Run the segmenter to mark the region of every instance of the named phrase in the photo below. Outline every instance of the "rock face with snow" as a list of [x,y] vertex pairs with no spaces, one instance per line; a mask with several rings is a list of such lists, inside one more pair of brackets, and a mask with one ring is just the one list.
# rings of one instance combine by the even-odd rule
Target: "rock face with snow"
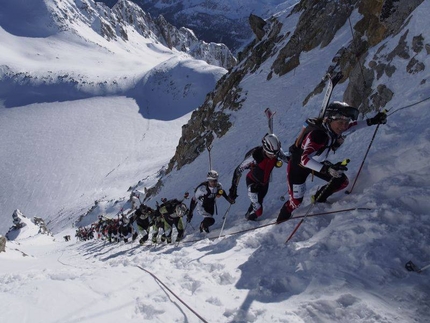
[[39,217],[35,217],[31,220],[24,215],[19,209],[16,209],[12,215],[13,220],[13,224],[10,228],[6,234],[6,238],[9,240],[14,240],[26,238],[34,236],[39,234],[52,235],[46,226],[44,219]]
[[39,233],[42,234],[50,234],[50,232],[46,225],[45,221],[42,218],[38,217],[34,217],[32,221],[35,225],[39,227]]
[[6,238],[4,236],[0,235],[0,252],[5,252],[6,244]]
[[[402,1],[351,0],[340,2],[327,0],[315,2],[310,0],[303,0],[297,4],[288,15],[272,17],[264,22],[254,16],[250,21],[257,37],[246,49],[239,59],[238,65],[219,81],[214,91],[208,94],[205,102],[192,116],[187,125],[183,127],[182,137],[175,154],[169,165],[168,172],[192,162],[213,140],[215,136],[222,137],[232,125],[228,117],[229,111],[241,109],[246,99],[247,94],[242,92],[240,84],[244,78],[257,72],[262,65],[271,62],[270,72],[265,76],[269,83],[272,78],[287,76],[300,66],[302,54],[318,48],[323,48],[329,45],[341,27],[349,23],[349,19],[353,12],[357,12],[361,18],[351,27],[354,33],[349,43],[341,46],[333,56],[331,62],[322,62],[328,66],[327,73],[343,72],[343,77],[340,84],[347,82],[344,100],[357,107],[363,113],[383,107],[392,99],[393,93],[388,83],[379,82],[382,76],[388,79],[395,76],[395,59],[409,60],[408,72],[412,74],[425,68],[425,64],[417,58],[417,54],[430,48],[429,40],[425,41],[422,35],[414,35],[410,44],[404,40],[410,31],[404,25],[410,15],[424,0]],[[385,39],[399,34],[404,35],[396,48],[386,54],[378,54],[373,56],[368,66],[362,66],[369,53],[369,49],[378,48],[377,54],[385,48]],[[302,105],[306,105],[309,99],[323,91],[325,84],[321,81],[311,90]],[[293,28],[287,29],[283,26],[292,15],[299,16],[297,23]],[[371,87],[378,83],[375,90]]]
[[12,219],[13,225],[11,226],[6,234],[6,238],[9,240],[13,240],[17,237],[19,233],[21,228],[25,227],[27,224],[27,220],[28,220],[19,209],[17,209],[13,212],[12,217]]
[[12,216],[13,220],[13,224],[12,228],[15,229],[19,229],[25,226],[27,224],[23,221],[22,220],[26,218],[19,209],[17,209],[13,212]]
[[174,48],[178,50],[189,54],[195,58],[203,60],[209,64],[223,67],[230,70],[236,63],[236,59],[225,44],[221,43],[215,43],[213,42],[207,43],[198,39],[192,30],[184,27],[178,29],[166,21],[164,17],[161,15],[155,20],[164,44],[171,49]]
[[[152,0],[131,0],[153,16],[163,15],[169,22],[178,27],[186,27],[191,29],[196,33],[197,37],[208,42],[223,43],[227,45],[233,52],[238,52],[243,45],[247,43],[252,36],[252,32],[248,23],[248,18],[250,14],[258,15],[266,17],[276,10],[278,11],[293,4],[298,1],[278,0],[249,0],[245,1],[229,0],[196,0],[174,1]],[[111,7],[117,2],[113,0],[100,0]]]

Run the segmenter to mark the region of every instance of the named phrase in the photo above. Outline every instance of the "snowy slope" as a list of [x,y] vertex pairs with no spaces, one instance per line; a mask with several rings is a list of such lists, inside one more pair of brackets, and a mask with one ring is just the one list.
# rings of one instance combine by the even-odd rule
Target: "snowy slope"
[[[3,162],[0,167],[0,204],[2,208],[0,219],[0,232],[6,232],[10,225],[13,210],[19,207],[25,214],[42,217],[48,221],[55,217],[69,220],[82,213],[100,198],[114,199],[122,196],[129,186],[149,177],[154,181],[160,168],[166,164],[173,154],[179,138],[182,125],[189,119],[189,113],[200,105],[226,70],[191,58],[185,54],[172,51],[148,38],[132,33],[128,41],[108,41],[78,19],[62,20],[60,27],[54,22],[52,12],[46,8],[50,5],[60,12],[73,12],[74,2],[39,1],[27,6],[25,0],[7,4],[2,10],[0,18],[0,120],[1,153]],[[28,21],[23,20],[33,12],[39,14]]]
[[[311,214],[359,207],[364,209],[307,218],[289,243],[284,243],[298,222],[294,219],[280,225],[272,225],[282,204],[280,196],[286,194],[285,167],[275,169],[269,191],[264,203],[265,212],[259,223],[244,221],[243,215],[249,204],[243,177],[239,187],[239,197],[227,215],[223,239],[217,239],[228,204],[219,198],[215,225],[209,235],[200,234],[196,229],[201,219],[196,214],[186,230],[187,238],[178,246],[140,246],[136,243],[110,244],[104,241],[65,242],[62,236],[76,232],[71,225],[87,207],[80,200],[71,205],[70,218],[63,216],[53,219],[56,242],[47,242],[37,237],[8,244],[6,253],[0,253],[0,308],[3,322],[249,322],[351,322],[368,323],[415,322],[424,323],[430,321],[430,269],[419,273],[406,271],[404,264],[412,259],[420,268],[430,264],[429,167],[429,69],[413,74],[407,72],[408,59],[396,58],[390,62],[397,68],[394,77],[382,76],[379,82],[389,85],[395,94],[388,106],[388,123],[379,128],[352,194],[339,193],[331,197],[331,205],[313,207]],[[305,118],[317,114],[322,97],[315,96],[306,107],[298,109],[311,88],[319,82],[337,49],[350,41],[349,26],[345,25],[329,46],[303,54],[300,67],[293,74],[266,80],[271,63],[266,61],[256,73],[248,75],[240,84],[246,96],[242,110],[231,112],[232,129],[223,137],[215,140],[211,153],[213,167],[219,171],[224,188],[228,189],[234,168],[240,163],[246,151],[259,144],[267,129],[263,108],[269,106],[275,111],[274,128],[285,149],[292,143]],[[95,141],[92,152],[99,146],[108,151],[113,165],[119,165],[122,159],[114,159],[112,151],[121,150],[129,136],[122,136],[118,146],[112,146],[117,137],[104,141],[109,131],[119,134],[124,128],[115,124],[114,119],[142,126],[136,117],[138,108],[132,99],[106,97],[60,104],[67,107],[66,119],[85,125],[84,130],[93,125],[73,114],[73,110],[84,111],[84,105],[99,102],[98,114],[84,114],[90,120],[104,120],[106,130]],[[44,116],[54,112],[52,104],[42,104],[0,110],[7,130],[0,134],[9,141],[0,151],[8,149],[16,138],[25,137],[19,144],[27,149],[26,155],[16,147],[17,156],[27,168],[21,173],[37,184],[32,193],[47,192],[47,179],[34,176],[43,161],[54,169],[62,167],[52,160],[44,159],[37,165],[24,158],[36,154],[52,156],[49,143],[56,147],[54,134],[44,129],[46,146],[24,145],[33,138],[25,130],[27,125],[14,129],[28,108],[37,122],[44,123],[34,115],[37,108]],[[142,119],[152,127],[145,135],[151,145],[147,164],[142,162],[133,182],[125,175],[111,179],[126,170],[130,175],[136,166],[119,167],[107,177],[100,176],[97,186],[128,198],[125,188],[148,175],[147,184],[155,183],[154,171],[164,164],[170,136],[179,136],[180,128],[160,121],[152,128],[153,120]],[[152,206],[163,197],[180,197],[204,180],[209,164],[206,151],[195,162],[165,176],[160,194],[147,202]],[[382,49],[372,48],[370,54],[387,55],[402,41],[410,43],[415,35],[422,34],[424,44],[429,44],[428,20],[429,2],[425,0],[412,14],[406,26],[409,32],[391,37]],[[351,158],[347,175],[354,180],[376,127],[369,127],[347,137],[345,145],[335,155],[333,161]],[[309,179],[304,204],[293,216],[305,215],[309,207],[309,197],[323,181]],[[107,199],[102,203],[106,216],[114,216],[121,204]],[[68,144],[87,142],[93,137],[77,131]],[[66,189],[77,185],[75,177],[58,177]],[[414,57],[429,67],[429,56],[424,49]],[[335,88],[332,99],[342,99],[346,83]],[[287,31],[294,27],[297,17],[292,16],[282,27]],[[99,171],[88,165],[77,174],[90,175]],[[11,196],[14,180],[0,192]],[[113,120],[101,113],[102,106],[113,114]],[[87,224],[97,218],[95,211],[85,219]],[[48,194],[39,199],[51,204]],[[81,161],[67,161],[70,168]],[[352,23],[361,17],[354,11]],[[120,102],[126,108],[113,111]],[[265,224],[259,229],[236,233]],[[108,174],[109,166],[99,174]]]

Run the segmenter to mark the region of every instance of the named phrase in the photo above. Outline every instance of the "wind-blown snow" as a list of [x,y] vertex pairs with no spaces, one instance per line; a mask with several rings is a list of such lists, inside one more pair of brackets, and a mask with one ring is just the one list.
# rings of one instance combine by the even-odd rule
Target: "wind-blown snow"
[[[179,246],[124,244],[96,240],[81,242],[75,240],[73,224],[92,204],[93,200],[105,196],[97,210],[113,217],[129,195],[127,188],[143,179],[142,187],[155,184],[158,170],[172,157],[183,124],[188,120],[190,110],[181,112],[182,117],[159,120],[143,118],[136,99],[123,96],[96,97],[80,100],[0,108],[1,196],[3,230],[10,226],[13,208],[20,208],[27,217],[42,216],[39,210],[46,209],[56,240],[48,236],[34,235],[7,242],[6,253],[0,253],[0,309],[2,322],[201,322],[196,313],[208,322],[360,322],[367,323],[415,322],[424,323],[430,321],[430,269],[419,273],[406,271],[404,264],[411,259],[419,268],[430,264],[430,184],[429,76],[428,68],[414,75],[406,72],[407,59],[393,60],[397,71],[392,78],[384,77],[379,82],[388,84],[395,94],[388,107],[388,124],[380,126],[352,194],[339,193],[332,196],[330,205],[316,205],[310,213],[360,207],[364,209],[307,218],[289,243],[284,243],[299,220],[294,220],[278,225],[272,225],[282,204],[280,197],[286,193],[285,166],[274,170],[261,222],[246,222],[243,216],[249,204],[243,177],[238,189],[239,197],[226,215],[227,202],[219,198],[215,225],[207,236],[199,233],[197,228],[201,220],[197,213],[186,229],[187,236]],[[230,115],[234,125],[224,137],[215,140],[211,153],[213,167],[219,172],[225,189],[229,188],[233,171],[248,150],[258,144],[268,129],[263,110],[269,106],[275,111],[274,128],[285,149],[292,143],[305,118],[317,114],[322,96],[314,97],[306,107],[299,110],[302,101],[324,73],[333,55],[341,45],[351,40],[345,25],[330,46],[307,53],[293,75],[266,80],[270,61],[240,83],[246,100],[242,109]],[[196,161],[164,177],[161,193],[147,203],[152,206],[163,197],[180,197],[204,180],[208,167],[208,153],[204,152]],[[347,175],[353,182],[376,127],[367,127],[348,136],[344,145],[332,158],[333,162],[350,158]],[[430,4],[424,1],[411,16],[405,41],[421,33],[427,44],[430,37],[426,14],[430,11]],[[309,198],[323,182],[309,179],[304,205],[295,212],[294,216],[304,215],[309,209]],[[395,35],[378,54],[381,58],[396,45],[402,35]],[[415,58],[430,67],[429,56],[424,49]],[[341,99],[346,85],[341,83],[334,91],[332,99]],[[94,211],[81,221],[82,225],[95,221],[98,214]],[[225,237],[217,239],[226,214]],[[64,242],[63,235],[72,235],[71,242]],[[233,234],[266,224],[263,228]],[[61,205],[67,205],[67,212],[59,210]]]

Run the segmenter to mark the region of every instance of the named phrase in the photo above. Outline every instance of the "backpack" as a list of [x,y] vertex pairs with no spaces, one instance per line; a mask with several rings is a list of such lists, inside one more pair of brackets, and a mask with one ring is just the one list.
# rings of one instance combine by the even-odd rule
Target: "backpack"
[[[201,183],[195,188],[194,193],[196,193],[198,188],[203,185],[205,186],[207,191],[207,195],[204,197],[211,196],[209,195],[213,194],[210,190],[208,184],[209,184],[208,181],[205,181]],[[218,191],[222,190],[221,186],[218,182],[217,185],[217,192],[220,192]]]
[[[320,131],[325,133],[328,137],[331,135],[327,134],[327,129],[323,125],[323,119],[319,118],[310,118],[306,120],[307,126],[304,126],[301,131],[294,144],[289,147],[289,151],[291,155],[291,160],[295,163],[300,163],[300,159],[303,152],[301,147],[302,143],[308,134],[313,131]],[[328,147],[324,146],[315,155],[319,155]],[[339,147],[334,147],[334,144],[328,148],[335,150],[335,149]]]
[[160,205],[158,211],[163,215],[170,215],[174,213],[175,211],[176,206],[182,203],[177,199],[176,198],[167,201]]

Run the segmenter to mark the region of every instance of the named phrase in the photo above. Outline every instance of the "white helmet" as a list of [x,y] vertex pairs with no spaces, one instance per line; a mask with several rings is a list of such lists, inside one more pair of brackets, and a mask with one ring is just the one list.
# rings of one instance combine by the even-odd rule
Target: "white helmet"
[[184,203],[182,203],[178,204],[175,208],[175,212],[178,217],[182,217],[184,216],[188,213],[188,209],[187,207]]
[[217,171],[213,170],[210,170],[207,175],[207,180],[210,180],[217,181],[219,176]]
[[281,148],[281,144],[279,140],[276,135],[272,134],[266,134],[262,140],[262,144],[264,151],[270,154],[275,155],[279,152]]

